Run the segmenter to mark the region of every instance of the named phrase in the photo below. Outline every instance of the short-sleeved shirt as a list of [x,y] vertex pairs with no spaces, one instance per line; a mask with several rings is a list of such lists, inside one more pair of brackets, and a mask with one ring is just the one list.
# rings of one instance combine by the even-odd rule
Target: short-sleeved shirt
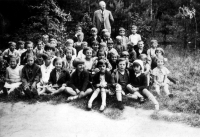
[[17,51],[19,50],[14,49],[13,53],[12,51],[9,50],[11,49],[7,49],[3,52],[3,56],[6,57],[15,56],[13,57],[19,58],[20,56],[19,52]]
[[41,70],[42,74],[41,81],[45,82],[46,84],[49,80],[51,71],[53,70],[54,66],[53,67],[52,62],[47,68],[44,63],[42,66],[41,64]]
[[138,34],[131,34],[129,37],[129,41],[133,43],[135,45],[137,45],[138,41],[142,40],[141,39],[141,36]]
[[155,69],[154,68],[152,73],[155,77],[156,75],[156,78],[157,82],[162,83],[164,82],[164,77],[168,75],[170,72],[166,67],[159,68],[157,66]]

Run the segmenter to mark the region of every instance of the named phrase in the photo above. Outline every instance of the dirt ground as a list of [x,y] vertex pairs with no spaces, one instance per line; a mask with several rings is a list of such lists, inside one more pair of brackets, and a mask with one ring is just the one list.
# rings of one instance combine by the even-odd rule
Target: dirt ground
[[[114,137],[122,136],[124,137],[129,136],[134,137],[176,137],[200,137],[200,129],[187,126],[187,125],[176,123],[171,122],[157,121],[150,118],[150,115],[154,112],[149,110],[135,109],[131,107],[126,107],[121,118],[117,120],[110,119],[104,115],[95,111],[86,111],[67,104],[51,105],[53,104],[45,103],[28,104],[21,102],[12,104],[10,103],[0,103],[0,137],[80,137],[84,136],[91,137]],[[109,109],[105,110],[109,112]]]

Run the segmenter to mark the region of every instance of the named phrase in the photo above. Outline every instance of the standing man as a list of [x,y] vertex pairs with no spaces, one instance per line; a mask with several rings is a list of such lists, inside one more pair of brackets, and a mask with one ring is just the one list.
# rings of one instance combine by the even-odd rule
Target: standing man
[[104,1],[100,1],[99,3],[100,9],[95,11],[94,13],[93,20],[93,25],[97,28],[99,32],[103,29],[107,29],[111,34],[111,26],[110,22],[114,22],[114,19],[111,12],[108,10],[106,10],[106,3]]

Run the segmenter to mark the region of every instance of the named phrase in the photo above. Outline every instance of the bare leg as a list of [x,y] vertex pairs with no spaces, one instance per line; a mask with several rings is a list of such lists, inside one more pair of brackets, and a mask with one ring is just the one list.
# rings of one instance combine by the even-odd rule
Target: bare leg
[[98,87],[93,93],[89,101],[88,102],[88,108],[91,108],[92,106],[92,102],[93,104],[94,99],[96,99],[96,98],[99,94],[100,93],[100,89]]
[[142,91],[144,95],[145,95],[149,98],[148,99],[152,101],[155,106],[155,110],[159,110],[159,103],[158,102],[151,92],[146,89],[142,89],[144,90]]
[[103,87],[101,90],[101,91],[102,105],[101,103],[100,111],[103,111],[105,109],[106,105],[106,91]]
[[79,98],[82,98],[87,96],[88,95],[92,93],[92,89],[90,88],[88,89],[84,92],[84,93],[79,95]]

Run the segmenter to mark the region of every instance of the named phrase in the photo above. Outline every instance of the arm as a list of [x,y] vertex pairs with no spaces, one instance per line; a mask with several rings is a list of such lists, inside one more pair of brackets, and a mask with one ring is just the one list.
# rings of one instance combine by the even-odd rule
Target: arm
[[111,12],[109,12],[109,18],[112,23],[114,22],[114,19]]
[[94,12],[93,19],[93,24],[96,28],[97,25],[96,24],[96,12]]
[[9,76],[8,68],[6,68],[6,77],[5,78],[6,82],[11,83],[11,79],[10,81]]
[[147,78],[145,75],[142,75],[142,82],[141,86],[138,87],[138,90],[141,91],[146,88],[147,88],[148,85]]
[[28,81],[27,83],[26,74],[26,68],[25,66],[22,70],[22,74],[21,78],[23,85],[27,85]]

